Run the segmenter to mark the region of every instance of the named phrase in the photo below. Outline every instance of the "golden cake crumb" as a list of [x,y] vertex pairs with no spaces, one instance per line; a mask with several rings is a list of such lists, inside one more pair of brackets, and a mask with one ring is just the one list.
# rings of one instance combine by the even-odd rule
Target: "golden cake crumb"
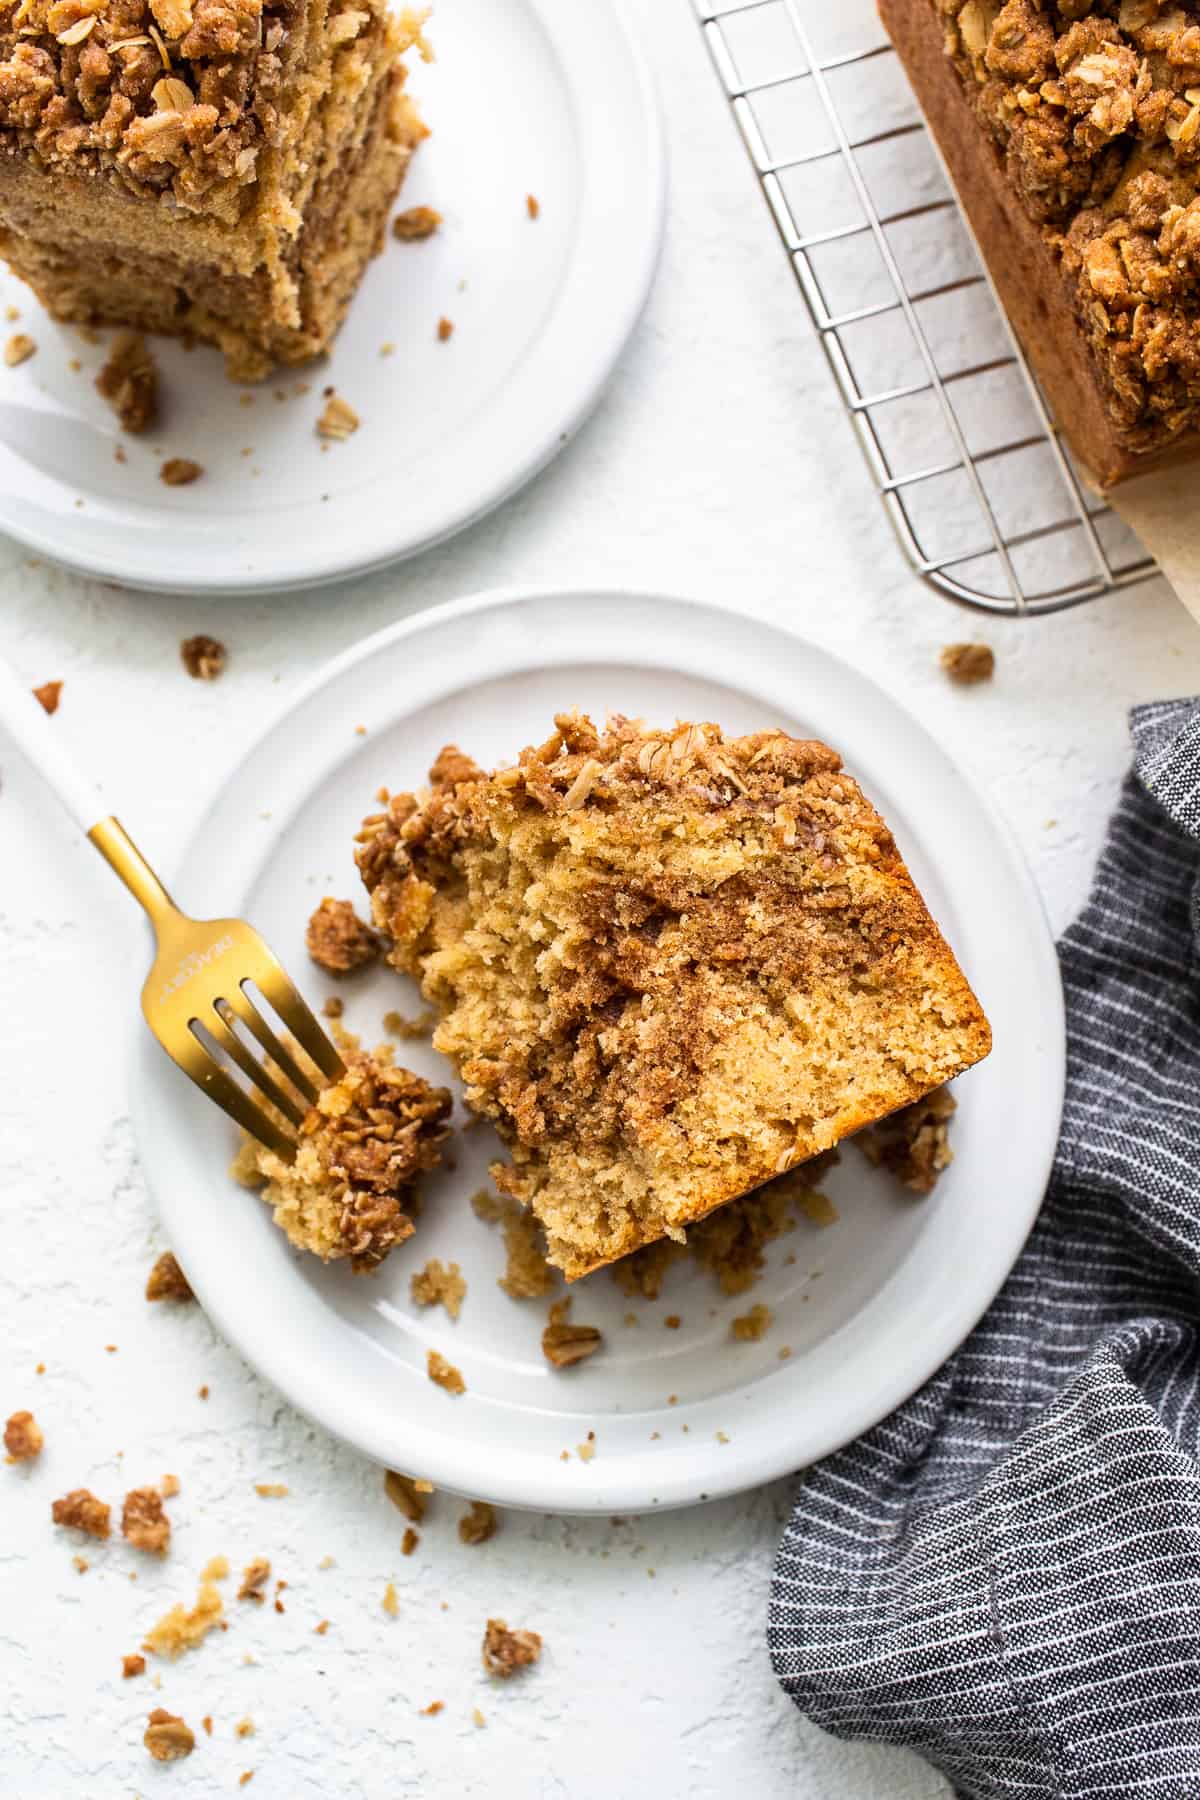
[[593,1459],[596,1453],[596,1445],[594,1439],[594,1433],[589,1433],[587,1441],[576,1446],[577,1453],[581,1461],[588,1463]]
[[400,1609],[397,1592],[393,1583],[389,1581],[386,1586],[381,1604],[383,1612],[391,1617],[398,1617]]
[[540,204],[537,198],[532,194],[526,195],[526,208],[528,217],[532,220],[536,221],[540,216]]
[[389,1045],[367,1054],[345,1033],[338,1039],[347,1072],[324,1087],[303,1122],[298,1150],[292,1163],[246,1137],[231,1172],[245,1185],[258,1187],[276,1222],[292,1243],[328,1261],[347,1258],[356,1273],[375,1269],[393,1247],[411,1236],[415,1226],[409,1210],[417,1177],[439,1163],[453,1104],[451,1094],[394,1063]]
[[121,1523],[121,1532],[134,1548],[151,1553],[164,1554],[169,1546],[171,1528],[170,1521],[165,1511],[161,1494],[155,1488],[145,1487],[129,1491],[124,1499]]
[[407,1040],[429,1037],[436,1022],[437,1014],[433,1009],[426,1009],[411,1019],[393,1008],[384,1014],[383,1029],[391,1037]]
[[175,1497],[181,1490],[181,1484],[178,1476],[168,1473],[161,1478],[160,1485],[160,1491],[164,1499]]
[[352,406],[340,396],[331,393],[316,424],[317,436],[330,441],[344,441],[359,428],[360,418]]
[[20,310],[14,305],[9,304],[4,308],[4,317],[6,321],[12,323],[20,318]]
[[431,1259],[422,1270],[411,1276],[410,1290],[413,1301],[423,1307],[441,1304],[452,1319],[459,1318],[462,1303],[467,1291],[467,1284],[456,1262],[445,1265],[438,1259]]
[[37,1458],[44,1446],[44,1436],[31,1410],[19,1410],[11,1414],[5,1425],[3,1439],[8,1460],[13,1463],[29,1462]]
[[238,1599],[262,1603],[264,1597],[263,1590],[271,1574],[271,1563],[266,1557],[255,1557],[243,1569],[242,1581],[237,1594]]
[[947,1087],[941,1087],[911,1106],[904,1108],[860,1133],[855,1141],[872,1165],[883,1167],[914,1193],[925,1195],[932,1191],[940,1174],[954,1160],[948,1137],[950,1121],[956,1109],[956,1101]]
[[73,1565],[80,1574],[85,1573],[89,1570],[90,1564],[87,1559],[79,1555],[74,1555],[72,1558]]
[[195,1603],[190,1608],[181,1602],[175,1605],[148,1631],[142,1648],[164,1658],[172,1659],[198,1646],[223,1619],[224,1609],[220,1592],[212,1580],[204,1579],[200,1585]]
[[36,352],[37,346],[33,338],[22,332],[11,336],[5,345],[4,360],[8,368],[18,366],[32,357]]
[[477,1706],[472,1709],[472,1717],[474,1725],[478,1728],[483,1728],[486,1724],[485,1717],[482,1712]]
[[210,681],[217,679],[223,672],[227,661],[227,650],[222,642],[206,634],[196,634],[182,641],[180,648],[182,662],[189,676],[195,679]]
[[393,966],[418,978],[442,1016],[433,1043],[457,1064],[468,1105],[496,1125],[511,1159],[492,1171],[501,1191],[529,1207],[546,1232],[548,1260],[571,1280],[663,1236],[680,1241],[698,1220],[978,1062],[991,1044],[986,1020],[914,885],[886,825],[828,746],[771,731],[729,739],[711,722],[680,722],[660,733],[615,715],[601,732],[581,713],[560,713],[548,739],[488,776],[452,747],[432,766],[428,794],[394,793],[387,809],[364,820],[356,853],[377,926],[391,937]]
[[442,222],[442,215],[432,207],[422,205],[409,208],[395,217],[392,226],[393,237],[401,241],[421,241],[435,234]]
[[957,643],[943,647],[938,663],[951,680],[960,685],[972,685],[991,679],[995,666],[994,651],[987,645],[975,643]]
[[328,1630],[330,1621],[326,1619],[322,1619],[314,1628],[314,1634],[324,1636]]
[[421,1523],[424,1517],[431,1488],[427,1483],[419,1483],[410,1476],[389,1470],[384,1473],[384,1488],[388,1498],[412,1523]]
[[427,1353],[427,1372],[429,1380],[454,1396],[461,1396],[466,1390],[466,1385],[460,1371],[435,1350],[431,1349]]
[[446,342],[452,337],[455,328],[453,322],[443,315],[438,322],[436,335],[439,342]]
[[543,1331],[541,1341],[543,1355],[554,1367],[563,1368],[572,1366],[590,1357],[603,1345],[602,1333],[595,1327],[567,1322],[572,1300],[568,1297],[552,1305],[549,1312],[549,1322]]
[[380,939],[373,929],[358,917],[351,902],[326,896],[310,917],[306,930],[306,948],[311,959],[320,967],[333,974],[346,974],[365,966],[376,958],[380,950]]
[[271,1483],[255,1483],[255,1491],[260,1497],[269,1498],[275,1498],[286,1497],[290,1491],[288,1484],[273,1482]]
[[556,1279],[555,1272],[547,1263],[541,1231],[534,1216],[517,1202],[485,1188],[477,1191],[471,1198],[472,1209],[484,1223],[501,1223],[505,1242],[506,1270],[497,1283],[510,1297],[518,1300],[542,1297],[553,1289]]
[[247,1716],[238,1721],[234,1728],[236,1737],[243,1739],[255,1735],[256,1729],[253,1721]]
[[142,1675],[146,1668],[146,1658],[138,1652],[122,1656],[122,1679],[130,1679]]
[[201,1718],[201,1723],[206,1735],[211,1737],[213,1732],[213,1721],[211,1715],[206,1715]]
[[244,1787],[250,1783],[254,1778],[254,1771],[248,1770],[243,1772],[239,1775],[238,1782],[239,1787]]
[[228,1578],[230,1571],[229,1559],[224,1554],[217,1554],[211,1557],[201,1572],[201,1579],[205,1581],[218,1581]]
[[48,715],[52,715],[56,713],[59,707],[61,694],[64,684],[63,680],[54,680],[42,684],[32,689],[33,695]]
[[203,466],[191,459],[180,457],[174,457],[166,460],[160,467],[159,478],[162,483],[172,487],[192,484],[204,474]]
[[134,435],[145,433],[158,421],[158,374],[156,365],[142,337],[134,333],[122,333],[115,340],[109,355],[95,380],[95,388],[111,405],[123,429]]
[[542,1638],[535,1632],[524,1629],[510,1630],[503,1619],[490,1618],[487,1622],[482,1645],[482,1663],[489,1675],[506,1680],[521,1669],[537,1662],[542,1652]]
[[458,1536],[464,1544],[477,1545],[488,1541],[495,1533],[498,1527],[498,1521],[495,1509],[490,1503],[476,1500],[471,1502],[469,1511],[461,1516],[458,1522]]
[[731,1325],[731,1334],[736,1341],[743,1342],[761,1341],[773,1322],[773,1316],[770,1308],[760,1303],[754,1305],[746,1314],[733,1318]]
[[52,1503],[52,1520],[56,1525],[77,1530],[101,1541],[109,1537],[111,1508],[86,1489],[82,1488],[74,1490]]
[[166,1300],[190,1301],[194,1299],[194,1294],[174,1254],[169,1250],[163,1252],[157,1259],[148,1276],[145,1289],[145,1298],[151,1302]]
[[421,1716],[436,1716],[444,1710],[444,1702],[440,1700],[433,1700],[425,1707],[420,1710]]
[[150,1713],[143,1741],[152,1758],[159,1762],[169,1762],[181,1759],[191,1754],[195,1747],[194,1734],[181,1717],[172,1714],[162,1708],[156,1708]]

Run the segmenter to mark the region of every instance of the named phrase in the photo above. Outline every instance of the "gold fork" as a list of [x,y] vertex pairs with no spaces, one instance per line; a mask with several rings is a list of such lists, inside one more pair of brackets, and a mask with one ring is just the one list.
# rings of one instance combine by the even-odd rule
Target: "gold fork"
[[[290,1162],[296,1150],[296,1133],[320,1086],[266,1020],[251,994],[261,995],[320,1073],[330,1082],[346,1072],[340,1054],[262,937],[241,919],[194,920],[180,910],[115,816],[100,817],[97,797],[69,759],[47,714],[0,660],[0,718],[83,831],[148,915],[156,936],[157,953],[142,992],[142,1011],[153,1034],[178,1067],[249,1134]],[[250,1090],[236,1080],[227,1064],[239,1070]],[[249,1039],[258,1045],[265,1057],[255,1057]]]

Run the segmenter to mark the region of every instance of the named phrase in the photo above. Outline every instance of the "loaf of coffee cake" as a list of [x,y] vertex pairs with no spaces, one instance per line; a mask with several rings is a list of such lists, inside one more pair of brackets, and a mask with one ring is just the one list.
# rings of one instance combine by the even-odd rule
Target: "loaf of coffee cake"
[[827,746],[773,731],[728,740],[715,724],[686,723],[658,732],[616,716],[599,732],[585,715],[560,714],[548,740],[490,776],[454,747],[441,752],[427,794],[401,794],[363,824],[356,853],[378,927],[390,936],[394,966],[417,977],[441,1015],[433,1043],[456,1062],[470,1106],[494,1122],[511,1159],[492,1171],[501,1188],[530,1207],[545,1230],[550,1260],[571,1280],[664,1236],[682,1238],[686,1225],[939,1086],[984,1056],[991,1045],[988,1022],[913,883],[884,822]]
[[999,293],[1071,448],[1103,486],[1197,453],[1200,435],[1200,12],[1165,0],[879,0],[879,9],[938,141]]
[[328,348],[370,257],[382,246],[386,215],[424,128],[404,91],[404,52],[425,47],[417,13],[394,18],[375,0],[0,0],[0,252],[59,320],[110,323],[210,340],[224,349],[230,374],[241,379],[261,378],[274,362],[297,363]]

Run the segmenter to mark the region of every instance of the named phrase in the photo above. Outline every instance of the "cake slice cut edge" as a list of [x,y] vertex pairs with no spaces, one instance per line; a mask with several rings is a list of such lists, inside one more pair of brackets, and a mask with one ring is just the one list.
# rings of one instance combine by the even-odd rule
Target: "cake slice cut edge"
[[888,828],[829,746],[774,730],[730,739],[713,723],[680,723],[662,732],[614,715],[601,732],[581,713],[562,713],[549,740],[489,775],[453,746],[436,759],[427,792],[398,794],[362,825],[358,863],[395,968],[416,977],[441,1018],[433,1042],[456,1064],[469,1106],[495,1124],[510,1159],[492,1170],[498,1185],[533,1210],[545,1233],[550,1261],[571,1281],[663,1237],[682,1238],[689,1224],[935,1089],[986,1056],[992,1042],[987,1019],[905,867]]

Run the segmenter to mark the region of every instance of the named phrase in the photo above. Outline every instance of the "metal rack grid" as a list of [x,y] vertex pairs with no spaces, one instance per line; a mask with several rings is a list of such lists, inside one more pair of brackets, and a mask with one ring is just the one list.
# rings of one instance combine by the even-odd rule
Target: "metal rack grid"
[[995,614],[1026,615],[1057,611],[1144,580],[1156,567],[1121,521],[1081,480],[999,304],[932,139],[869,0],[692,0],[707,44],[879,493],[911,564],[932,586],[960,603]]

